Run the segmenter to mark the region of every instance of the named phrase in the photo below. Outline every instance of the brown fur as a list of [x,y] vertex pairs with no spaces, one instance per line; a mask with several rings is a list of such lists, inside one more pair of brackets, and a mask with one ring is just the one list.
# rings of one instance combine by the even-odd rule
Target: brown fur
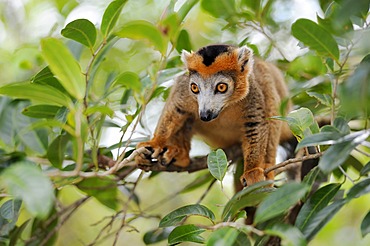
[[[206,64],[205,59],[200,53],[185,53],[184,58],[191,75],[184,75],[178,78],[173,87],[157,126],[153,139],[147,142],[140,143],[137,147],[146,147],[152,152],[152,156],[142,155],[136,157],[136,163],[143,165],[153,165],[153,159],[164,165],[172,164],[186,168],[190,163],[189,153],[191,137],[195,134],[201,136],[209,145],[215,148],[224,148],[236,144],[241,144],[244,158],[244,173],[241,177],[242,183],[249,185],[266,179],[274,179],[273,171],[265,177],[264,170],[275,164],[276,153],[279,142],[290,138],[291,134],[287,125],[281,121],[268,119],[269,117],[278,115],[278,110],[281,100],[289,95],[280,71],[273,65],[254,58],[251,51],[242,53],[238,47],[227,46],[227,52],[221,53],[211,60],[212,64]],[[194,72],[203,78],[209,78],[220,72],[232,73],[234,84],[234,91],[220,113],[215,119],[206,122],[199,119],[198,103],[196,98],[190,89],[190,78]]]

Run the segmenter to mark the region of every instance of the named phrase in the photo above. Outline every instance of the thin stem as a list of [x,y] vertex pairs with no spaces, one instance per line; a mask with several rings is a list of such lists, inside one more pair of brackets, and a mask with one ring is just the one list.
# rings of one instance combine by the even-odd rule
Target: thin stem
[[50,239],[62,226],[72,215],[85,201],[89,199],[89,197],[87,197],[80,200],[73,204],[74,207],[73,207],[71,212],[70,212],[54,227],[45,237],[40,244],[40,246],[45,245],[47,244]]
[[347,179],[351,181],[352,184],[354,184],[354,180],[349,176],[341,166],[339,166],[339,169]]
[[75,123],[76,127],[75,128],[75,132],[77,144],[77,157],[76,166],[74,172],[77,173],[81,171],[83,164],[84,144],[82,137],[82,128],[81,130],[82,124],[82,120],[81,118],[83,115],[80,108],[76,111],[75,116]]
[[89,75],[93,64],[97,56],[100,52],[105,46],[107,43],[108,42],[104,39],[102,43],[99,46],[96,51],[92,53],[92,57],[91,57],[87,66],[84,74],[85,78],[86,87],[86,91],[84,99],[84,103],[85,109],[88,108],[87,98],[88,92],[88,85]]
[[290,159],[282,162],[276,165],[269,168],[265,169],[264,174],[266,175],[270,172],[280,168],[284,167],[288,165],[293,164],[304,161],[312,159],[315,159],[320,157],[325,153],[323,152],[318,152],[320,153],[312,154],[305,156],[297,158]]
[[142,178],[144,174],[144,170],[143,172],[142,170],[139,176],[134,184],[133,188],[132,189],[129,197],[122,210],[123,212],[123,216],[120,228],[117,231],[115,235],[115,240],[114,238],[113,246],[115,246],[117,243],[119,236],[120,233],[122,229],[126,226],[127,226],[126,219],[128,207],[131,200],[133,199],[135,190],[139,182]]
[[355,148],[356,151],[368,157],[370,157],[370,154],[358,148]]
[[339,79],[343,71],[343,69],[348,59],[353,47],[353,43],[351,46],[347,47],[347,52],[344,58],[342,63],[339,63],[340,62],[336,60],[337,65],[338,63],[339,68],[337,75],[333,83],[332,90],[332,100],[331,117],[331,125],[335,124],[334,123],[334,120],[336,116],[336,109],[335,100],[337,96],[337,90],[339,83]]
[[200,204],[202,201],[206,196],[209,192],[212,187],[216,181],[216,179],[213,179],[211,183],[209,185],[205,191],[199,199],[196,204]]
[[115,168],[111,168],[108,170],[104,172],[92,172],[72,171],[63,171],[57,170],[50,172],[46,174],[50,177],[56,177],[54,176],[63,177],[68,177],[79,176],[85,178],[98,177],[102,177],[107,176],[113,174],[124,167],[131,166],[136,166],[136,162],[135,164],[134,159],[138,154],[144,153],[148,151],[146,148],[142,147],[133,151],[128,157],[124,159],[116,165],[115,164]]
[[199,227],[214,231],[220,228],[225,227],[233,227],[238,229],[239,230],[250,232],[254,233],[259,236],[264,236],[265,234],[264,232],[252,226],[238,223],[234,222],[222,222],[215,225],[206,227],[202,225],[199,225]]

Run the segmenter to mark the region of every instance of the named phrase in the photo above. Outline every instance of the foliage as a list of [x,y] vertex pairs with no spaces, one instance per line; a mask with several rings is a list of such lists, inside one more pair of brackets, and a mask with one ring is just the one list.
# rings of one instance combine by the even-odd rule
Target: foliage
[[[277,238],[284,245],[307,245],[339,211],[370,192],[370,162],[369,123],[370,107],[369,0],[319,0],[322,13],[313,20],[300,18],[295,21],[278,18],[277,12],[289,7],[290,1],[270,0],[212,1],[208,0],[172,1],[156,1],[143,12],[149,16],[136,17],[132,10],[144,8],[142,1],[115,0],[102,8],[99,21],[93,22],[81,12],[79,18],[59,26],[35,44],[19,43],[14,58],[3,61],[9,67],[0,77],[5,82],[0,88],[0,244],[19,245],[54,245],[64,238],[69,223],[83,206],[95,206],[92,216],[96,234],[89,237],[85,244],[119,244],[125,230],[146,232],[142,241],[149,245],[166,239],[171,246],[186,241],[210,245],[262,245]],[[297,110],[270,120],[286,120],[298,141],[297,151],[314,145],[323,152],[320,162],[300,183],[285,180],[278,182],[266,181],[245,188],[229,198],[225,179],[233,168],[222,149],[213,151],[208,155],[208,171],[199,173],[192,183],[184,183],[177,177],[171,182],[180,182],[183,187],[177,193],[172,183],[166,183],[164,192],[160,187],[162,174],[152,172],[149,177],[132,166],[133,147],[139,142],[150,137],[149,109],[168,94],[168,84],[182,72],[179,54],[182,49],[196,49],[206,44],[219,42],[248,45],[262,58],[274,60],[285,74],[292,93],[291,98]],[[73,0],[51,1],[59,15],[66,19],[76,9],[83,4]],[[364,238],[370,233],[370,214],[367,207],[357,228]],[[244,219],[249,216],[243,208],[257,205],[254,224],[245,226]],[[217,186],[218,198],[202,205],[217,180],[221,182],[221,187]],[[119,134],[119,141],[106,143],[107,132],[112,129]],[[293,39],[304,51],[291,52],[288,47]],[[153,222],[149,228],[137,223],[138,219]],[[176,198],[186,193],[193,197],[186,202]],[[319,125],[319,117],[329,119],[330,125]],[[151,16],[153,5],[162,10],[155,17]],[[178,201],[169,207],[163,204],[174,198]],[[5,60],[8,51],[1,49],[0,54]],[[200,192],[202,196],[197,202],[192,198]],[[165,198],[157,203],[153,201],[164,194]],[[1,17],[1,22],[9,24],[11,20]],[[217,208],[216,203],[223,203],[222,212]],[[184,181],[195,175],[185,174]],[[143,193],[138,186],[145,186]]]

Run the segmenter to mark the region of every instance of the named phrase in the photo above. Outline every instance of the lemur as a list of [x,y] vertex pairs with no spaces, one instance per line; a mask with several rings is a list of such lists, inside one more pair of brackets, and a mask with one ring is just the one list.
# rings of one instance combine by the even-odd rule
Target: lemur
[[281,73],[276,67],[253,56],[252,50],[246,46],[238,47],[227,45],[211,45],[199,49],[197,52],[182,51],[181,58],[187,69],[187,73],[177,78],[166,103],[153,137],[150,141],[139,143],[137,147],[146,147],[152,154],[139,154],[135,160],[138,165],[154,165],[153,160],[163,165],[174,165],[186,168],[190,163],[189,152],[193,135],[198,135],[213,148],[226,148],[235,144],[241,144],[244,162],[244,172],[240,178],[244,186],[253,184],[260,181],[274,179],[274,172],[269,172],[265,177],[264,170],[274,165],[279,142],[289,140],[292,136],[288,126],[285,122],[270,119],[270,117],[278,115],[278,109],[282,100],[288,96],[288,91]]

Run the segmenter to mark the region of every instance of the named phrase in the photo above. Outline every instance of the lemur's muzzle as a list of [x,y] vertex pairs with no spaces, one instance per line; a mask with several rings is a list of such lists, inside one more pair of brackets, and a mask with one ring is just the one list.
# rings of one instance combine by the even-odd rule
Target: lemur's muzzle
[[210,121],[214,119],[218,116],[218,113],[215,113],[210,110],[204,110],[206,111],[201,111],[200,114],[200,118],[201,120],[206,122]]

